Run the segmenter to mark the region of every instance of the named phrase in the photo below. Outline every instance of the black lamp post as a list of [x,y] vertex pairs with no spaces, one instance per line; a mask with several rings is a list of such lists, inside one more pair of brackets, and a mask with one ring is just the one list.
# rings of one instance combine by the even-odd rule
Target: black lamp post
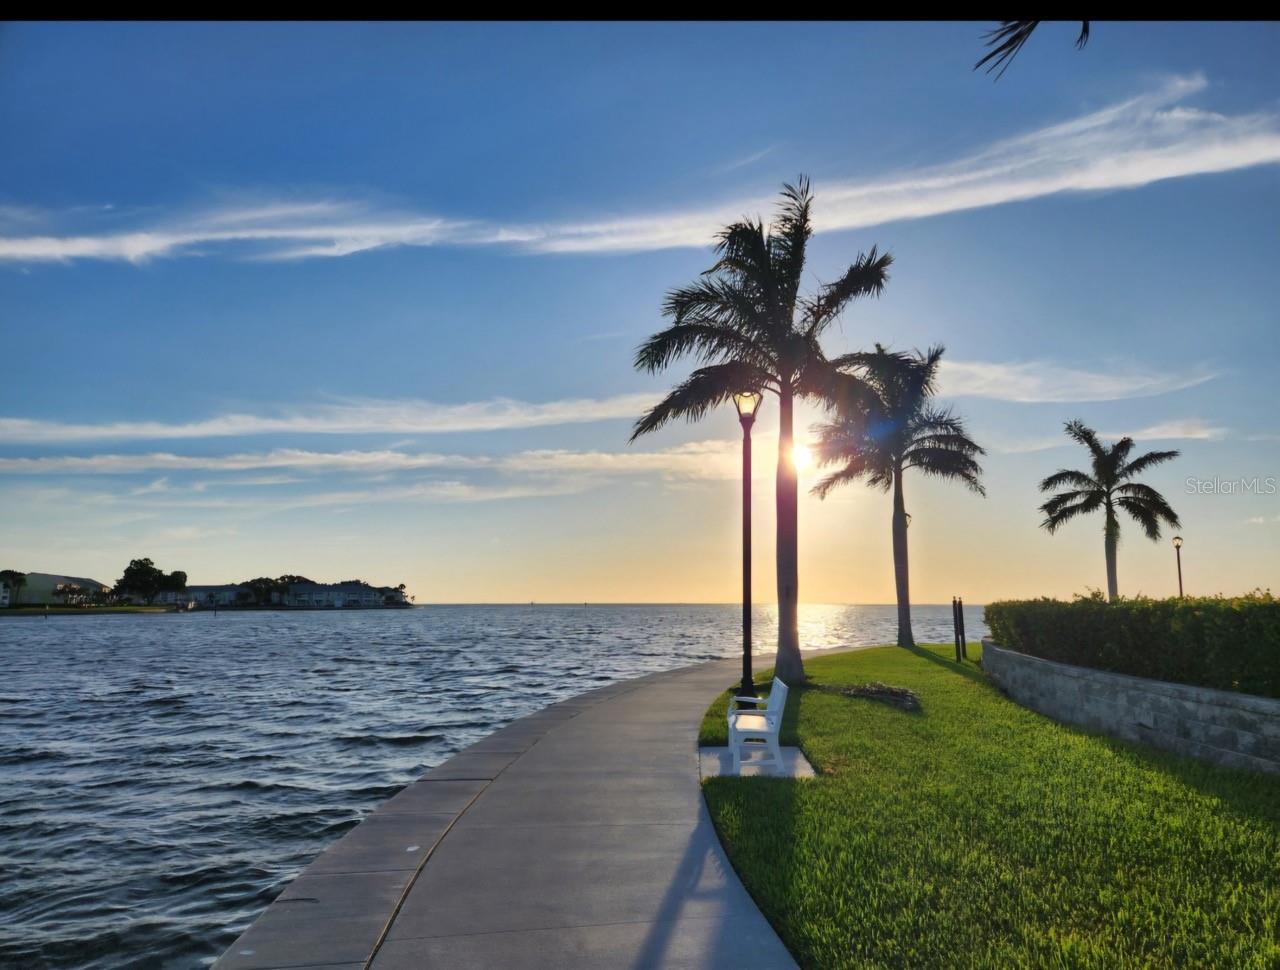
[[1179,589],[1179,599],[1184,598],[1180,551],[1184,541],[1181,536],[1175,536],[1172,541],[1176,552]]
[[743,647],[741,696],[756,697],[753,679],[752,663],[751,610],[751,569],[752,549],[751,526],[751,430],[763,396],[758,391],[744,391],[733,395],[743,433]]

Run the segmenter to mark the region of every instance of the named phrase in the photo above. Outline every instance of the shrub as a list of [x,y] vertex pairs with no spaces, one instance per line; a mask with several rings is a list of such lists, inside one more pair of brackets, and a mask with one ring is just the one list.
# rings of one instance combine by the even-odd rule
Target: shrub
[[1124,599],[1109,603],[1098,593],[1069,602],[1047,599],[996,602],[986,606],[985,619],[995,644],[1044,659],[1154,679],[1280,698],[1280,602],[1268,591],[1259,591],[1243,596],[1153,600],[1144,598]]

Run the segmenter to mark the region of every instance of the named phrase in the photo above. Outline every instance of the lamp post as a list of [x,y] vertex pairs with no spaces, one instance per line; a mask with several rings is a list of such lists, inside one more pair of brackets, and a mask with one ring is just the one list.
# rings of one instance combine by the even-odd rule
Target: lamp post
[[1181,536],[1174,536],[1172,541],[1176,552],[1179,592],[1179,599],[1184,598],[1180,551],[1184,541]]
[[743,646],[741,696],[756,697],[753,679],[751,651],[752,647],[751,626],[751,569],[752,549],[751,526],[751,430],[759,407],[764,397],[761,393],[753,390],[736,393],[733,397],[743,432]]

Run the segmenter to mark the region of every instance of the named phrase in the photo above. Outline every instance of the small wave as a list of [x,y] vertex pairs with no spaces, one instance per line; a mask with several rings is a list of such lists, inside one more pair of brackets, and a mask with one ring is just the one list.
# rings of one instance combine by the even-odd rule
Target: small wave
[[0,765],[7,766],[24,765],[66,760],[70,757],[67,753],[48,749],[19,749],[12,751],[4,752],[0,751]]
[[426,734],[388,735],[367,734],[342,736],[336,739],[347,746],[358,747],[378,747],[382,746],[399,747],[410,747],[441,739],[443,735],[434,733]]

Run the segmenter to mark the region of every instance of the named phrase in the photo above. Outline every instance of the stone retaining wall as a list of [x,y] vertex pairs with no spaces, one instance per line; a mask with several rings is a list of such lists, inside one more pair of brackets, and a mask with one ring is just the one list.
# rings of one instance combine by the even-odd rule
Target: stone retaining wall
[[982,666],[998,687],[1016,702],[1058,721],[1234,768],[1280,773],[1280,700],[1160,681],[1058,663],[1022,654],[984,640]]

